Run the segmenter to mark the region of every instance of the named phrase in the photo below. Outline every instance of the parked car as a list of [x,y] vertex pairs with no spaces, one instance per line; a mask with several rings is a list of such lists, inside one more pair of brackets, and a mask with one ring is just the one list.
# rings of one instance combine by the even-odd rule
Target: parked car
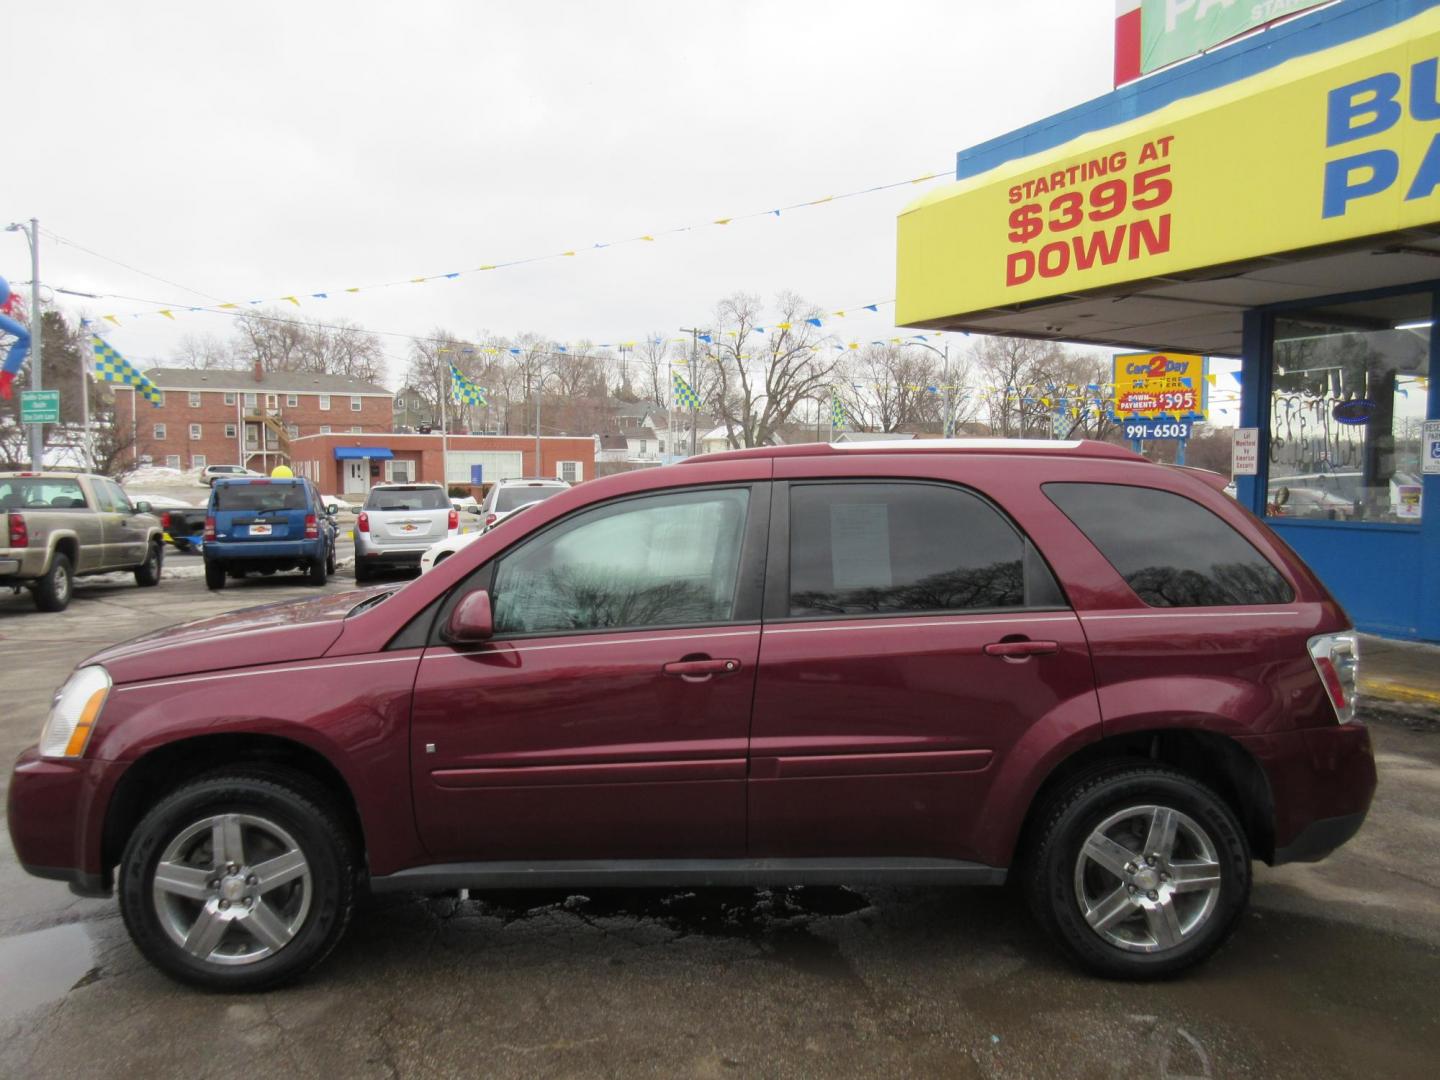
[[66,609],[72,597],[74,577],[127,570],[133,571],[138,586],[154,586],[160,583],[164,550],[160,523],[144,500],[133,503],[116,482],[100,475],[58,472],[13,472],[0,474],[0,583],[17,592],[28,587],[39,610],[53,613]]
[[426,550],[439,539],[447,539],[478,530],[469,515],[463,515],[452,507],[445,488],[439,484],[395,483],[373,487],[355,523],[355,578],[358,584],[366,582],[382,567],[418,567]]
[[201,472],[201,482],[213,487],[217,480],[226,479],[264,476],[263,474],[239,465],[216,464],[206,466]]
[[487,495],[481,510],[482,528],[488,530],[503,521],[505,517],[527,504],[543,501],[572,486],[564,480],[541,478],[518,478],[498,481]]
[[[420,570],[423,575],[481,536],[483,532],[475,531],[456,535],[431,545],[421,557]],[[533,502],[522,505],[505,516],[504,521],[511,521],[524,511],[540,503]]]
[[165,541],[171,544],[180,552],[202,551],[209,512],[208,508],[170,508],[161,511],[159,515]]
[[121,915],[138,948],[165,973],[197,985],[236,990],[269,987],[312,967],[337,944],[360,885],[372,891],[865,883],[999,884],[1016,877],[1035,917],[1064,952],[1093,973],[1134,979],[1172,974],[1199,962],[1227,940],[1249,896],[1252,862],[1317,861],[1352,836],[1365,818],[1377,780],[1368,732],[1353,716],[1357,656],[1349,619],[1316,577],[1266,526],[1203,480],[1106,444],[1056,441],[919,441],[753,448],[600,479],[557,494],[404,587],[234,612],[105,649],[82,663],[60,690],[37,745],[20,755],[9,788],[9,831],[23,867],[93,897],[119,889]]
[[272,573],[293,568],[306,572],[311,584],[322,585],[335,570],[337,529],[310,480],[302,477],[221,479],[213,485],[203,535],[206,584],[212,590],[224,589],[228,577],[241,577],[250,572]]

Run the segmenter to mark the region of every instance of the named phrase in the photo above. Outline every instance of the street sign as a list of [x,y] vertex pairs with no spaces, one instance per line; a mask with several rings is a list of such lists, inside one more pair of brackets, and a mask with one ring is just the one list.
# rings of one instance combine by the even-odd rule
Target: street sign
[[1422,472],[1426,474],[1433,474],[1440,473],[1440,420],[1426,420],[1423,427],[1422,446]]
[[1131,440],[1176,439],[1188,439],[1191,434],[1191,424],[1187,421],[1161,420],[1127,420],[1122,424],[1125,438]]
[[1254,427],[1236,429],[1232,442],[1232,476],[1252,476],[1258,474],[1259,440],[1259,429]]
[[60,394],[58,390],[28,390],[21,392],[21,422],[29,424],[59,423]]

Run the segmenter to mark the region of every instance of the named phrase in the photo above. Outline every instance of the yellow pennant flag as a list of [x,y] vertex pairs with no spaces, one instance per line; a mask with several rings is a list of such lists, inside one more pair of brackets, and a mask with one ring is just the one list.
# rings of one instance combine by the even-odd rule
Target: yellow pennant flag
[[175,317],[172,311],[168,309],[161,309],[158,313],[167,318],[173,321]]
[[727,225],[733,220],[730,218],[722,218],[720,219],[716,219],[711,223],[719,225]]
[[115,315],[112,314],[108,315],[104,315],[103,318],[111,322],[116,325],[120,325],[119,320]]
[[220,305],[220,309],[225,310],[238,308],[238,304],[231,302],[227,302]]
[[293,296],[288,296],[282,298],[288,301],[297,307],[300,307],[300,302],[297,297],[292,295]]

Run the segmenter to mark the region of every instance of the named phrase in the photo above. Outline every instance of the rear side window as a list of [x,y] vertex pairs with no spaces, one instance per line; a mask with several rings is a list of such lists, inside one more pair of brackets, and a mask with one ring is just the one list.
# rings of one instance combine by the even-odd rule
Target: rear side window
[[215,510],[223,511],[302,510],[308,506],[307,496],[304,488],[297,484],[226,484],[215,488]]
[[373,488],[365,504],[365,510],[415,511],[449,509],[450,503],[446,492],[438,487],[394,487],[396,488]]
[[1043,486],[1047,496],[1081,530],[1145,603],[1155,607],[1194,607],[1283,603],[1293,600],[1293,590],[1270,562],[1221,518],[1186,497],[1162,490],[1113,484],[1053,483]]
[[[823,616],[1059,606],[1064,602],[1043,562],[1033,556],[1025,539],[995,508],[976,495],[960,489],[929,484],[851,483],[793,485],[790,490],[790,616]],[[1027,602],[1027,576],[1035,578]]]

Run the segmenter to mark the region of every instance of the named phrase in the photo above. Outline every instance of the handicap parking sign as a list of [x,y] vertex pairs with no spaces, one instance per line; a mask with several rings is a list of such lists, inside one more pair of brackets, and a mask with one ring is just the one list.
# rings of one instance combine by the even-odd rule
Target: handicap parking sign
[[1440,473],[1440,420],[1429,420],[1424,423],[1422,442],[1423,451],[1422,458],[1422,471],[1427,474],[1433,474]]

